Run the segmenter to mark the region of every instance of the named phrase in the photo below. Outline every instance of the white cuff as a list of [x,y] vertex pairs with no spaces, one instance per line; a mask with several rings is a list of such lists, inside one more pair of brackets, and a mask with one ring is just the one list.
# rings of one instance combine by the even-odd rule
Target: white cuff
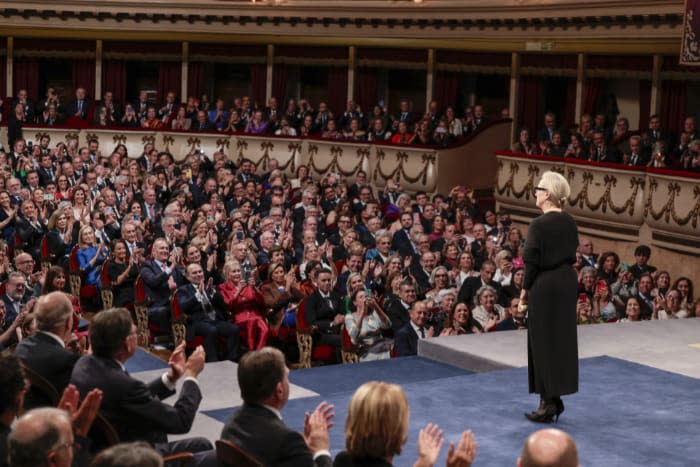
[[327,455],[325,456],[331,457],[330,451],[328,450],[322,449],[313,454],[313,460],[315,460],[322,456]]
[[168,377],[168,373],[167,372],[162,375],[161,380],[164,385],[167,388],[171,391],[174,391],[176,388],[175,382],[170,381]]

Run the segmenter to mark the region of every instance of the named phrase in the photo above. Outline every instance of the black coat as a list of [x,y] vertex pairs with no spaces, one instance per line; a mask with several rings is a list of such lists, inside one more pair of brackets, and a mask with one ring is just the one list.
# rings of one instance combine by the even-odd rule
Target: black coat
[[333,326],[332,322],[336,315],[341,314],[342,316],[345,312],[342,302],[338,294],[332,290],[330,292],[330,299],[333,305],[332,308],[327,300],[322,297],[320,291],[317,290],[309,296],[306,302],[305,313],[306,321],[311,325],[317,326],[319,332],[323,334],[339,332],[339,326]]
[[187,379],[183,384],[178,399],[173,406],[163,403],[161,400],[176,394],[165,386],[159,377],[147,385],[123,371],[116,360],[90,355],[81,358],[75,366],[70,382],[76,386],[83,399],[90,390],[97,388],[103,391],[103,395],[100,413],[108,419],[117,431],[121,442],[138,441],[146,441],[152,444],[167,442],[167,434],[181,434],[189,432],[202,397],[198,384]]
[[392,324],[392,328],[395,333],[399,330],[406,324],[410,321],[409,313],[400,300],[396,299],[391,301],[386,307],[385,311],[387,315],[390,319]]
[[[21,359],[24,364],[52,384],[60,395],[68,384],[74,367],[79,358],[78,354],[68,351],[63,347],[51,336],[41,332],[36,332],[35,334],[24,339],[20,342],[15,350],[15,355]],[[50,400],[32,388],[26,397],[24,406],[27,410],[36,407],[53,405]]]
[[418,336],[410,322],[409,322],[396,332],[394,338],[394,349],[398,357],[408,356],[413,356],[417,355]]
[[314,462],[312,455],[300,433],[290,429],[284,423],[277,415],[263,407],[245,403],[236,410],[225,424],[221,434],[221,438],[232,442],[239,446],[259,461],[265,466],[286,467],[329,467],[333,463],[328,455],[319,456]]
[[[474,298],[477,292],[482,286],[482,280],[480,276],[468,277],[462,283],[457,299],[458,302],[467,304],[470,308],[474,307]],[[487,284],[496,290],[498,296],[500,289],[500,284],[492,280]]]
[[578,243],[578,232],[574,219],[566,213],[549,212],[537,218],[530,224],[524,252],[525,274],[523,288],[529,291],[528,332],[528,372],[530,393],[535,392],[547,398],[578,392],[578,359],[576,307],[578,282],[577,275],[571,265],[575,262]]

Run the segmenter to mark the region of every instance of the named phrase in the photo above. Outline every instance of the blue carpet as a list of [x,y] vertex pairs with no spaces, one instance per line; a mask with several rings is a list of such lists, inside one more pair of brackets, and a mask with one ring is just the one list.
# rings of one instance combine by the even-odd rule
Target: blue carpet
[[125,366],[128,372],[133,373],[161,369],[166,369],[169,367],[167,363],[161,359],[151,355],[139,347],[135,354],[126,362]]
[[[557,427],[571,434],[578,444],[581,466],[696,466],[699,458],[697,424],[700,419],[700,407],[695,396],[700,392],[700,380],[609,357],[598,357],[580,361],[580,393],[564,398],[566,409]],[[533,424],[524,418],[523,413],[534,409],[539,401],[537,395],[527,395],[527,369],[523,368],[470,375],[446,376],[437,381],[421,379],[416,368],[423,364],[422,359],[414,360],[416,367],[403,367],[400,360],[391,361],[397,364],[396,371],[386,366],[382,375],[372,370],[372,377],[384,380],[400,381],[408,397],[411,409],[409,439],[402,455],[394,459],[395,466],[410,466],[415,461],[418,431],[428,422],[437,422],[445,433],[447,441],[457,441],[462,431],[471,428],[478,444],[478,454],[474,466],[513,466],[525,439],[530,433],[544,426]],[[348,404],[355,388],[348,385],[342,373],[330,373],[336,366],[304,370],[317,387],[324,387],[323,396],[290,400],[282,413],[288,425],[301,430],[304,412],[312,410],[322,399],[335,404],[336,426],[330,433],[333,454],[344,448],[343,426]],[[233,408],[204,412],[224,423]],[[302,370],[292,373],[295,384],[308,387],[300,378]],[[312,372],[329,372],[324,386]],[[342,366],[359,373],[369,364]],[[444,465],[446,446],[437,465]],[[353,382],[371,379],[353,375]],[[334,387],[342,388],[337,393],[325,392]]]

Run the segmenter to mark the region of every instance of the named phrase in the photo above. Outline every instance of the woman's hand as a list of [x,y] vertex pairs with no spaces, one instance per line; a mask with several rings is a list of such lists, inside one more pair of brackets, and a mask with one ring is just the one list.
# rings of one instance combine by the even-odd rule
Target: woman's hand
[[438,458],[442,447],[444,443],[444,439],[442,431],[436,424],[428,423],[424,429],[420,430],[418,442],[418,459],[414,465],[414,467],[429,467],[434,465]]

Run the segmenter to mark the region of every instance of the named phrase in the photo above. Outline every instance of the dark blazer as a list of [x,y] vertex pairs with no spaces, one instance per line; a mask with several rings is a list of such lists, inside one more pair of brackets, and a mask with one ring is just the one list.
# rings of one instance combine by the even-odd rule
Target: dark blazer
[[154,260],[144,262],[141,266],[140,274],[144,284],[147,296],[149,297],[151,306],[160,307],[168,306],[170,298],[170,290],[168,284],[168,279],[169,275],[164,272]]
[[[474,298],[477,292],[482,286],[482,281],[480,275],[475,277],[470,277],[464,280],[461,286],[458,296],[457,301],[467,304],[470,308],[474,306]],[[496,290],[497,297],[500,290],[500,284],[492,280],[487,284]]]
[[390,319],[392,324],[392,328],[395,333],[399,330],[406,324],[410,321],[409,313],[400,300],[396,299],[397,300],[392,300],[386,308],[385,312]]
[[310,452],[300,433],[290,429],[273,412],[263,407],[245,403],[236,410],[225,424],[221,434],[221,438],[235,443],[258,460],[265,466],[286,467],[325,467],[333,465],[330,456],[320,456],[314,461]]
[[406,356],[413,356],[417,355],[418,336],[412,326],[410,322],[409,322],[396,332],[394,338],[394,349],[398,357]]
[[[13,303],[8,295],[2,295],[0,298],[5,304],[6,310],[6,314],[5,321],[10,324],[16,318],[18,314],[15,310]],[[30,298],[31,294],[25,294],[20,301],[22,305],[26,303]]]
[[17,235],[25,245],[24,250],[31,255],[35,261],[40,262],[40,245],[42,238],[46,235],[47,231],[45,224],[40,219],[35,227],[28,220],[23,217],[19,217],[15,223],[15,227]]
[[344,309],[340,296],[333,290],[329,291],[331,301],[333,305],[332,309],[327,299],[322,298],[320,291],[318,289],[308,297],[305,307],[305,317],[307,322],[311,325],[315,325],[320,333],[339,333],[339,326],[332,326],[332,320],[339,314],[344,315]]
[[391,467],[392,464],[381,458],[354,458],[346,451],[342,451],[336,455],[333,465],[336,467]]
[[47,184],[56,182],[56,173],[57,172],[53,171],[53,177],[46,168],[41,167],[37,170],[40,180],[40,186],[45,187]]
[[[72,99],[69,103],[66,109],[66,113],[68,117],[75,117],[78,112],[78,103],[77,99]],[[88,116],[88,109],[90,105],[88,99],[83,99],[82,106],[80,111],[80,115],[78,118],[85,120]]]
[[409,251],[413,249],[411,245],[411,241],[407,232],[403,228],[394,233],[392,238],[392,242],[391,249],[398,252],[404,251],[408,249]]
[[[182,311],[188,318],[186,340],[191,341],[195,336],[195,328],[193,323],[200,321],[210,321],[207,313],[211,310],[206,310],[204,304],[197,299],[195,287],[192,283],[188,282],[177,289],[177,299]],[[221,309],[212,305],[211,311],[215,311],[215,319],[221,321],[227,321],[227,318]],[[210,302],[213,301],[213,294],[208,295]]]
[[175,394],[164,385],[159,377],[147,385],[133,378],[121,368],[116,360],[90,355],[81,358],[75,365],[70,382],[76,386],[83,398],[94,387],[102,390],[103,396],[100,412],[110,421],[117,431],[121,442],[142,440],[152,444],[167,442],[167,434],[181,434],[189,432],[202,397],[198,384],[190,380],[186,380],[181,388],[179,397],[173,406],[160,401]]
[[64,242],[58,231],[54,229],[47,233],[47,244],[50,256],[51,263],[55,265],[60,265],[65,268],[68,266],[68,258],[71,249],[71,245]]
[[[53,337],[41,332],[36,333],[22,340],[15,349],[15,355],[20,358],[25,365],[51,383],[61,395],[69,382],[73,368],[80,356],[63,348]],[[30,409],[36,407],[54,405],[39,392],[32,388],[25,399],[25,409]]]

